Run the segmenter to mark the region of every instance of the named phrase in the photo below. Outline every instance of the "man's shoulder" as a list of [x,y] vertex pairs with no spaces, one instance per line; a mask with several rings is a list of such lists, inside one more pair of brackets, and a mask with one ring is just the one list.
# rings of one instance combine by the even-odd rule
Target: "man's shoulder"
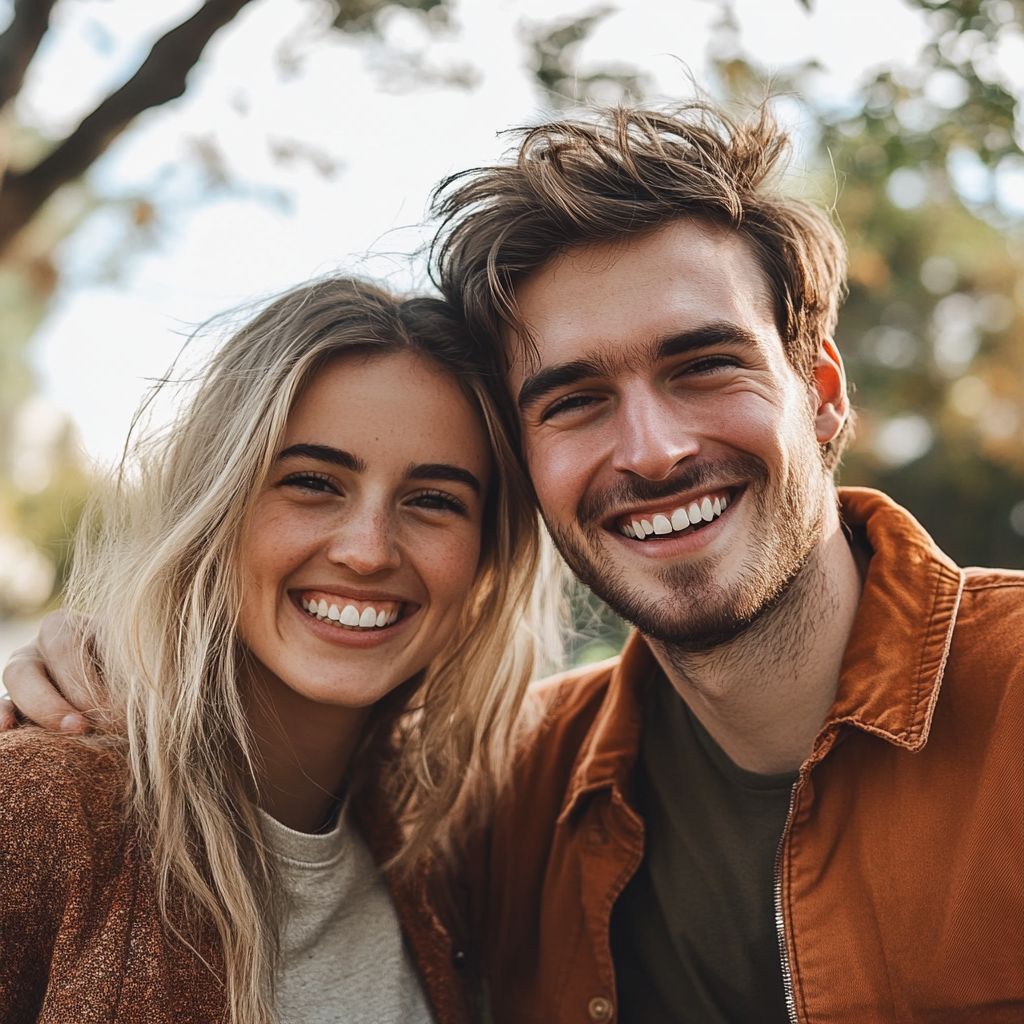
[[977,671],[972,674],[975,679],[981,676],[1024,684],[1024,571],[982,568],[966,568],[964,572],[964,588],[952,636],[952,655],[956,661],[976,666]]
[[533,683],[530,688],[522,713],[518,763],[521,774],[567,774],[590,733],[595,721],[609,697],[609,691],[621,660],[618,656],[602,662],[569,670]]
[[622,661],[620,655],[599,662],[570,669],[534,682],[530,687],[530,697],[544,707],[547,712],[553,715],[574,713],[593,700],[595,696],[602,696],[607,689],[613,673]]
[[1008,607],[1014,607],[1024,613],[1024,601],[1019,600],[1024,592],[1024,570],[974,567],[964,569],[965,581],[965,592],[995,591],[1000,593],[991,595],[995,600],[1006,600]]

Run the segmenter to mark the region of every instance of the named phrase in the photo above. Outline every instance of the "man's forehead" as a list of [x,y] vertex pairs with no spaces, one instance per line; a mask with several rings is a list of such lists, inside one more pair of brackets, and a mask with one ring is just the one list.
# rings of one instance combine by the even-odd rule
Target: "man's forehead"
[[774,311],[767,280],[747,240],[737,233],[704,222],[678,221],[643,235],[567,250],[524,279],[514,290],[526,338],[508,329],[510,375],[515,378],[543,366],[585,356],[606,363],[627,366],[650,359],[665,337],[713,323],[731,322],[755,333],[775,330]]

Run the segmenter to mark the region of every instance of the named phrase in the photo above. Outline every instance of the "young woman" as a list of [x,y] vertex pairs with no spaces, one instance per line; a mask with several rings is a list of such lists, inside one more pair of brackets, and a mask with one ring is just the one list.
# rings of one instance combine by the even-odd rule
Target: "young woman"
[[102,666],[103,703],[113,724],[110,736],[77,740],[26,729],[0,736],[0,1021],[195,1022],[455,1022],[470,1014],[438,915],[414,877],[458,804],[484,800],[512,740],[516,711],[534,666],[534,632],[526,614],[538,567],[539,538],[534,504],[472,350],[446,306],[430,298],[398,302],[370,284],[334,278],[301,288],[272,303],[219,350],[168,432],[138,443],[80,530],[67,604],[90,617],[80,656]]

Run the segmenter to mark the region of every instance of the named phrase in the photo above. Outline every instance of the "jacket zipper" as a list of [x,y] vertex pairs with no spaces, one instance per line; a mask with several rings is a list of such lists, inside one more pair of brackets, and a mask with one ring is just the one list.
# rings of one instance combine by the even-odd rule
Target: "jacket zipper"
[[792,971],[785,931],[785,924],[782,900],[782,869],[783,853],[790,829],[796,800],[797,790],[803,780],[798,778],[793,786],[786,820],[776,855],[774,894],[776,925],[788,1018],[791,1024],[799,1024],[792,978]]

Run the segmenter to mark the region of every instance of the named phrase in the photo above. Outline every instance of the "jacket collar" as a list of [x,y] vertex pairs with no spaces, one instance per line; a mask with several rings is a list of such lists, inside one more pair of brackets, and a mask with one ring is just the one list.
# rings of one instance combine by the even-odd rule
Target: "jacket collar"
[[[941,551],[912,516],[883,493],[865,488],[839,489],[841,516],[848,527],[864,527],[873,552],[849,643],[842,664],[836,699],[816,742],[812,761],[825,755],[840,724],[849,724],[912,751],[925,745],[947,658],[965,574]],[[634,632],[610,673],[606,695],[579,753],[559,822],[566,820],[585,794],[610,786],[625,796],[639,746],[642,722],[640,699],[658,664],[643,636]]]
[[920,750],[926,742],[950,646],[965,575],[935,544],[912,515],[882,493],[864,488],[840,489],[841,510],[844,522],[850,527],[863,526],[873,551],[859,606],[842,665],[836,700],[824,726],[826,730],[838,723],[848,723],[910,750]]

